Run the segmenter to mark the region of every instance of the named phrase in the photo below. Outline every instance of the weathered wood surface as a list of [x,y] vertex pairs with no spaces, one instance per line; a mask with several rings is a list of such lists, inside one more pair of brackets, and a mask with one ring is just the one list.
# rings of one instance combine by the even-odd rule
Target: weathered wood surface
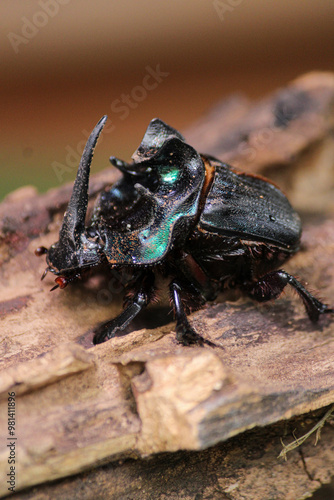
[[[276,459],[281,449],[280,437],[284,435],[284,443],[292,440],[292,431],[298,435],[302,434],[319,419],[320,413],[315,414],[267,427],[248,431],[203,451],[182,451],[155,455],[143,460],[118,460],[109,464],[70,478],[33,488],[13,496],[14,500],[59,500],[77,498],[81,500],[101,499],[122,500],[153,500],[157,499],[186,500],[200,499],[215,500],[251,500],[255,499],[292,500],[308,498],[322,484],[328,483],[333,473],[334,438],[334,429],[328,425],[323,429],[321,441],[314,447],[314,439],[309,439],[302,448],[290,454],[287,462]],[[328,495],[317,497],[322,500],[333,498]]]
[[[44,259],[35,258],[34,249],[40,245],[48,246],[57,240],[61,219],[72,187],[67,186],[39,196],[29,187],[14,193],[0,205],[0,315],[1,327],[0,418],[1,438],[0,459],[1,495],[6,494],[7,450],[7,393],[15,390],[17,421],[17,489],[73,474],[100,463],[127,457],[153,456],[157,453],[184,450],[202,450],[255,427],[261,427],[324,407],[334,402],[334,322],[328,315],[316,325],[310,323],[298,298],[290,291],[277,301],[268,305],[257,305],[245,298],[208,305],[190,318],[202,334],[222,347],[186,348],[176,344],[171,318],[163,307],[153,306],[133,326],[133,332],[96,347],[92,345],[92,328],[119,312],[122,285],[117,283],[115,274],[103,272],[64,290],[50,293],[51,279],[38,280],[45,267]],[[333,200],[334,156],[333,122],[334,75],[318,73],[304,76],[259,103],[250,103],[241,98],[229,100],[185,135],[194,146],[251,171],[269,174],[282,186],[305,216],[302,250],[284,268],[309,282],[321,297],[331,301],[334,296],[334,204]],[[229,475],[220,470],[220,483],[215,498],[269,498],[274,482],[280,493],[272,498],[285,498],[289,482],[299,469],[304,478],[294,498],[303,498],[303,491],[312,491],[330,478],[330,456],[334,446],[333,431],[325,427],[326,439],[314,449],[308,445],[305,449],[313,471],[307,479],[298,452],[288,463],[275,462],[280,446],[278,433],[266,441],[269,430],[246,432],[245,454],[258,447],[270,453],[240,473],[242,466],[233,461],[244,435],[197,455],[184,453],[168,456],[167,463],[161,458],[109,466],[110,478],[101,469],[89,473],[108,493],[104,498],[173,498],[163,486],[164,478],[180,460],[197,460],[205,465],[208,479],[203,478],[203,491],[212,484],[210,462],[214,470],[220,459],[230,464]],[[150,468],[155,468],[156,496],[133,493],[140,483],[130,477]],[[101,187],[115,180],[116,175],[110,169],[92,178],[90,193],[92,198]],[[270,130],[270,138],[250,157],[244,154],[245,143],[251,146],[263,130]],[[66,487],[66,498],[74,497],[79,483],[74,479],[52,487],[51,499]],[[180,473],[174,487],[186,492],[177,498],[193,498]],[[256,487],[255,475],[262,478],[263,496],[252,496],[251,487]],[[147,472],[143,484],[148,492],[152,486]],[[274,469],[276,481],[270,482]]]

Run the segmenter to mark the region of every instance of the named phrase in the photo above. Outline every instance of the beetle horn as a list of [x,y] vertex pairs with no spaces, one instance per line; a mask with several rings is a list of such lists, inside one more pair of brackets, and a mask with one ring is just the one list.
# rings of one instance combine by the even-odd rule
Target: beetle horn
[[80,162],[71,197],[66,211],[64,217],[61,229],[59,235],[59,240],[62,245],[69,243],[72,246],[78,244],[80,236],[84,231],[85,218],[86,216],[88,201],[88,188],[90,171],[90,167],[92,160],[96,143],[101,132],[107,120],[107,116],[105,115],[100,120],[95,127],[89,137],[84,149]]

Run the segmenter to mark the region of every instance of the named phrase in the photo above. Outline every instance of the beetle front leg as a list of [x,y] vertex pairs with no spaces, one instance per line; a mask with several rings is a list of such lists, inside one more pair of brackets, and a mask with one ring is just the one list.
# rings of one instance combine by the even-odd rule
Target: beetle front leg
[[181,294],[181,287],[176,281],[172,281],[170,285],[170,289],[171,295],[174,305],[175,314],[176,322],[176,338],[179,342],[185,346],[196,344],[202,347],[204,343],[213,347],[217,347],[214,343],[207,340],[197,333],[194,329],[190,324],[188,320],[182,303]]
[[148,272],[137,280],[137,286],[135,291],[131,298],[127,299],[125,309],[114,319],[102,325],[98,329],[94,334],[93,343],[98,344],[102,343],[114,337],[118,331],[124,330],[143,308],[149,304],[154,294],[154,275],[152,272]]
[[330,308],[318,300],[309,292],[305,288],[298,280],[289,274],[282,270],[278,270],[269,273],[264,276],[257,282],[246,288],[251,297],[260,302],[262,302],[278,298],[287,284],[289,284],[297,291],[303,302],[308,315],[311,321],[315,322],[318,321],[320,314],[327,313],[333,313],[334,309]]

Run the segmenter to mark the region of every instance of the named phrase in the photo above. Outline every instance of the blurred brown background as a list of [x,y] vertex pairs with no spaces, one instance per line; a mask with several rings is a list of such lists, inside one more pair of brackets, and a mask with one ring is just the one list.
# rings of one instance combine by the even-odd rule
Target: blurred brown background
[[22,185],[32,184],[43,190],[74,179],[78,158],[88,133],[103,114],[108,114],[111,121],[96,152],[93,172],[108,166],[108,157],[112,154],[128,160],[140,141],[150,120],[157,116],[179,129],[184,130],[218,100],[231,93],[243,92],[254,99],[284,84],[301,73],[311,70],[334,70],[334,1],[320,0],[265,2],[257,0],[170,1],[134,0],[111,1],[103,0],[40,0],[25,2],[18,0],[4,0],[0,3],[1,35],[1,72],[0,95],[1,103],[0,197]]

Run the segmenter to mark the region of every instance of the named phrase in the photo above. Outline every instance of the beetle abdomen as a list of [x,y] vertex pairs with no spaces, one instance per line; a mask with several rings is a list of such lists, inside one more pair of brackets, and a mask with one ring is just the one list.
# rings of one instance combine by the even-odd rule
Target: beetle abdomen
[[269,182],[257,176],[234,172],[228,165],[215,163],[215,176],[199,220],[199,228],[215,234],[240,236],[244,240],[271,242],[293,251],[298,248],[301,234],[301,223],[298,214],[294,211],[286,197],[278,188]]

